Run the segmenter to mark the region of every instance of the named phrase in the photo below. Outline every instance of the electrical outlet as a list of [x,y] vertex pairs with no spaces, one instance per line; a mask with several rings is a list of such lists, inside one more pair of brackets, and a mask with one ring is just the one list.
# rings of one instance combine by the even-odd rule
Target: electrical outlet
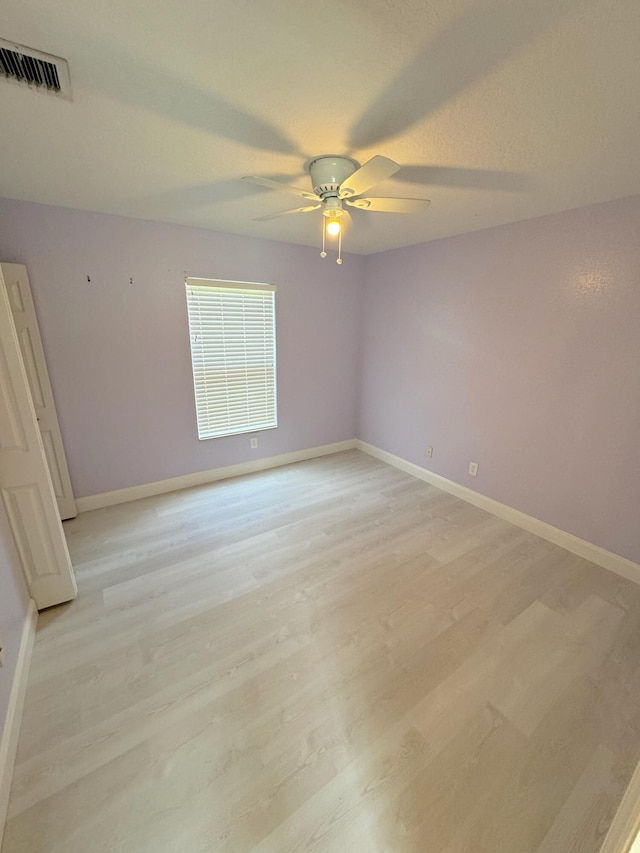
[[469,466],[468,473],[473,476],[477,476],[478,470],[478,463],[474,462],[470,462]]
[[428,458],[432,458],[433,454],[433,448],[432,446],[428,446],[426,449],[426,457]]
[[251,440],[251,449],[255,449],[258,448],[258,438],[256,437],[252,437]]

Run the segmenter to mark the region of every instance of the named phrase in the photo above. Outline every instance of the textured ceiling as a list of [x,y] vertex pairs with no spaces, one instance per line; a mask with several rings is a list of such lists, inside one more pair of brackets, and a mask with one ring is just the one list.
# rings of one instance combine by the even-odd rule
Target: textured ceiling
[[307,158],[324,153],[347,154],[363,162],[378,152],[399,161],[403,170],[368,194],[431,198],[431,207],[418,217],[356,211],[345,238],[345,250],[367,253],[464,232],[640,192],[640,61],[640,4],[635,0],[276,0],[111,0],[107,3],[90,0],[25,0],[0,6],[0,37],[67,58],[72,75],[73,103],[0,81],[0,196],[172,222],[316,246],[322,232],[320,211],[257,223],[252,218],[298,206],[295,197],[240,182],[241,175],[260,174],[310,186],[302,165]]

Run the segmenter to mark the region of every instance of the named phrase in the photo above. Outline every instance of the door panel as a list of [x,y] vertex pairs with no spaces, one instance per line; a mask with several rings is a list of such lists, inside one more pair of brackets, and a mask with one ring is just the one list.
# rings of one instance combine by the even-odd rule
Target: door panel
[[40,609],[76,598],[77,589],[50,476],[7,293],[0,274],[0,489],[30,592]]
[[1,263],[0,268],[5,284],[29,385],[54,490],[62,520],[75,517],[77,513],[58,420],[26,268],[22,265]]

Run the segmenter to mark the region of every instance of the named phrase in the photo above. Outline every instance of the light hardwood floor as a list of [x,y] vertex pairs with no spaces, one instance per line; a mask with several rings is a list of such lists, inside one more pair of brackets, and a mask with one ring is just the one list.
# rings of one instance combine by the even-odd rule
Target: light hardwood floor
[[65,526],[81,592],[77,602],[41,613],[2,853],[286,853],[293,850],[326,853],[596,853],[640,755],[640,587],[354,450],[276,470],[84,514]]

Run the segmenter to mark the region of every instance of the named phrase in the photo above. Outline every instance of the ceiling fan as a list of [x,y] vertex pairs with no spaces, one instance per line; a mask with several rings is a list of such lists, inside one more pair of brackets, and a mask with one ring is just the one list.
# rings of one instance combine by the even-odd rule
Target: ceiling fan
[[400,168],[399,164],[384,156],[376,155],[362,166],[352,158],[343,156],[323,155],[306,162],[305,169],[311,177],[312,192],[283,182],[260,176],[245,176],[243,180],[273,189],[288,192],[311,202],[304,206],[265,216],[257,217],[254,221],[264,221],[286,215],[309,212],[321,208],[324,216],[322,257],[326,257],[325,236],[337,236],[339,241],[337,263],[341,264],[342,217],[346,211],[343,204],[365,211],[415,214],[423,212],[430,204],[430,200],[410,198],[362,197],[370,188],[395,174]]

